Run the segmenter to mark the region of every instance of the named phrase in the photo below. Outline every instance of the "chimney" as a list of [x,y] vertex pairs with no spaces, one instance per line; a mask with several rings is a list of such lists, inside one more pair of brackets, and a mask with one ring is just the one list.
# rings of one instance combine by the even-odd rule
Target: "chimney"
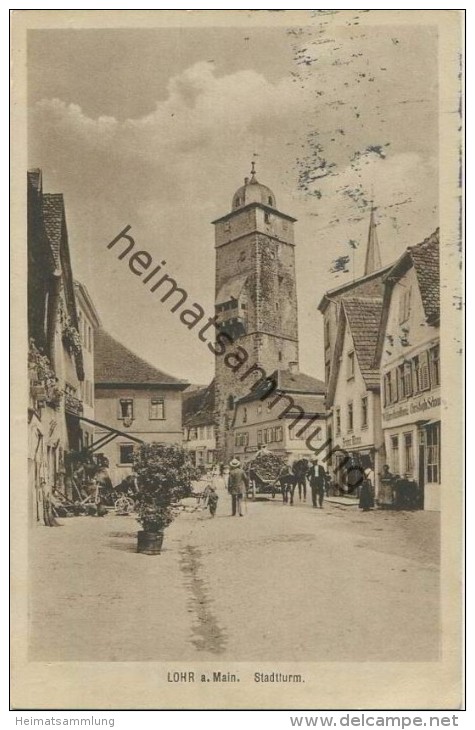
[[298,362],[296,361],[291,361],[288,363],[288,367],[291,374],[294,375],[298,373]]

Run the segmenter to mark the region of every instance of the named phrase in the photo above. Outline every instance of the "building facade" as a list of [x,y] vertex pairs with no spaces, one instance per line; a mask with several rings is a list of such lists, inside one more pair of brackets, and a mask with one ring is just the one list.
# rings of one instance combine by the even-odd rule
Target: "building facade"
[[235,408],[232,432],[233,436],[233,455],[243,463],[250,462],[262,447],[284,458],[290,466],[293,461],[302,458],[311,459],[326,441],[325,394],[325,387],[322,381],[294,370],[277,370],[268,380],[273,384],[270,391],[263,385],[238,401]]
[[384,460],[384,445],[381,423],[380,384],[379,370],[374,366],[382,308],[382,298],[345,297],[340,303],[338,324],[327,396],[327,405],[333,437],[331,451],[331,471],[334,482],[342,494],[357,496],[358,492],[352,472],[354,467],[371,467],[374,471],[376,497],[379,489],[379,476]]
[[74,286],[78,318],[78,330],[82,346],[84,370],[84,378],[80,385],[80,395],[83,406],[81,422],[80,441],[80,449],[89,449],[93,442],[94,436],[94,420],[95,416],[94,399],[94,333],[101,325],[99,316],[87,289],[82,283],[75,281]]
[[183,392],[183,444],[185,449],[189,451],[193,465],[208,468],[214,466],[217,462],[216,438],[215,393],[213,380],[209,386]]
[[182,443],[183,438],[182,423],[182,393],[189,383],[163,372],[142,359],[102,329],[95,330],[95,418],[97,422],[95,432],[96,442],[105,439],[100,451],[108,459],[110,476],[114,487],[132,472],[133,452],[136,445],[145,442]]
[[30,170],[27,177],[28,191],[27,199],[28,215],[27,239],[28,261],[28,331],[29,341],[28,364],[29,389],[28,428],[29,454],[28,458],[30,521],[34,524],[51,524],[50,499],[53,490],[63,491],[70,496],[65,478],[68,457],[71,451],[78,451],[81,445],[79,419],[82,413],[81,384],[84,379],[83,352],[78,330],[78,321],[63,195],[43,193],[41,170]]
[[382,422],[387,462],[392,473],[418,483],[421,507],[428,510],[440,510],[441,461],[440,457],[441,443],[440,303],[439,234],[438,230],[420,244],[408,248],[385,276],[385,292],[382,323],[379,338],[377,360],[381,372]]
[[[265,377],[279,368],[289,367],[289,363],[298,363],[298,325],[293,226],[296,219],[278,210],[273,191],[258,182],[253,165],[251,175],[233,196],[231,211],[215,221],[216,275],[216,289],[215,306],[218,332],[215,365],[217,448],[221,460],[228,459],[234,451],[232,428],[235,403],[249,392],[258,379]],[[240,368],[234,367],[230,351],[238,351],[241,362]],[[254,370],[245,378],[245,372],[254,365]]]

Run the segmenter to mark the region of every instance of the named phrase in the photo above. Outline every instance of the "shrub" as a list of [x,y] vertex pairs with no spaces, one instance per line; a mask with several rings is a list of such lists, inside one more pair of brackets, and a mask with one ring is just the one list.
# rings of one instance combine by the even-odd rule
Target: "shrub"
[[153,443],[141,444],[134,452],[134,470],[137,476],[138,486],[137,504],[138,520],[145,531],[156,532],[162,530],[172,522],[178,511],[178,504],[181,499],[192,494],[192,480],[197,479],[198,475],[196,468],[191,465],[188,454],[183,448],[175,444]]

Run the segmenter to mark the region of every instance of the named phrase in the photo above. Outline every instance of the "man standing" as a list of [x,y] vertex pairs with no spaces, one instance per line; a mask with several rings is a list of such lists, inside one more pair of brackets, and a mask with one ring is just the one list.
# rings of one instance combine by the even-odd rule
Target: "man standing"
[[[312,460],[312,465],[309,471],[309,479],[312,497],[312,504],[314,508],[318,507],[323,508],[323,502],[325,487],[325,471],[322,465],[320,465],[317,458]],[[318,506],[317,503],[317,498],[318,500]]]
[[239,460],[233,459],[230,463],[228,482],[228,491],[231,495],[232,499],[232,516],[238,515],[243,517],[242,506],[242,498],[246,495],[248,484],[248,478],[241,466]]

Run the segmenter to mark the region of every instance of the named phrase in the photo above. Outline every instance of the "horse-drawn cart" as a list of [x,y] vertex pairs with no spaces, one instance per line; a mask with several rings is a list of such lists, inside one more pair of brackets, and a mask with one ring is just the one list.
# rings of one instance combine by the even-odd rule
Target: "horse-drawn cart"
[[284,458],[265,449],[261,449],[252,460],[245,465],[249,480],[248,496],[253,499],[260,494],[271,494],[273,498],[282,491],[281,480],[282,475],[286,473],[287,465]]

